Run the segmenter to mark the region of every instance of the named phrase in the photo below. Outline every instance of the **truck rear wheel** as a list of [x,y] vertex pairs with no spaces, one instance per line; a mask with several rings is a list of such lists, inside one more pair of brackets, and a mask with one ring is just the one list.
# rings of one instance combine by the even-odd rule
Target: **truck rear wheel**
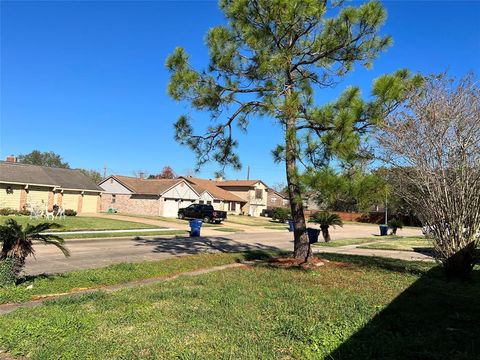
[[181,214],[178,214],[178,218],[180,219],[184,219],[184,217],[185,217],[183,213],[179,213]]
[[206,216],[206,217],[203,218],[203,222],[205,223],[209,223],[210,222],[210,218]]

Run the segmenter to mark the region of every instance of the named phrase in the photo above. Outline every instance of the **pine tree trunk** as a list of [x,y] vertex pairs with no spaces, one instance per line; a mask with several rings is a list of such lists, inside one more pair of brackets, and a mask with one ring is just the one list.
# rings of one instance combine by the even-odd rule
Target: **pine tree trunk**
[[285,159],[286,163],[286,171],[291,213],[294,224],[294,257],[307,262],[311,255],[311,251],[306,226],[303,208],[303,201],[299,183],[299,179],[297,171],[296,158],[297,140],[295,126],[295,119],[289,119],[287,123],[286,140],[286,155]]

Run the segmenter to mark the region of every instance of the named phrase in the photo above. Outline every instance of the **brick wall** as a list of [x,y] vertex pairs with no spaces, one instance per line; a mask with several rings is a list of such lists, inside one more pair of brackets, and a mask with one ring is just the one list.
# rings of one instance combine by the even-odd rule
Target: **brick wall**
[[158,196],[119,194],[115,194],[115,202],[112,204],[112,194],[103,193],[101,197],[101,211],[107,212],[109,208],[114,208],[117,212],[130,214],[147,215],[158,216],[160,212],[160,203]]

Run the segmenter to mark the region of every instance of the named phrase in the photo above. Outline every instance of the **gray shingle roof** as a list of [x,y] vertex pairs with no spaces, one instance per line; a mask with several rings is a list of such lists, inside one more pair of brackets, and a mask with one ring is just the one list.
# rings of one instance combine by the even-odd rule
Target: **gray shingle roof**
[[0,161],[0,182],[42,185],[59,187],[65,189],[73,189],[95,191],[103,191],[101,188],[79,170],[77,169],[71,169],[57,168],[33,165]]

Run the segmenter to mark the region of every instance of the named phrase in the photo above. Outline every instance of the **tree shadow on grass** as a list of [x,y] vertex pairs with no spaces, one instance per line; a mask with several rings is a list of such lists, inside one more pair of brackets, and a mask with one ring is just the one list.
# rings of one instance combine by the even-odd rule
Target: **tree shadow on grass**
[[470,280],[456,280],[444,278],[442,269],[436,266],[428,270],[417,263],[408,268],[388,259],[356,259],[358,265],[373,266],[398,271],[416,272],[421,275],[419,279],[401,294],[367,324],[330,354],[328,358],[337,360],[352,359],[477,359],[480,355],[480,342],[477,337],[480,332],[480,268],[475,270]]

